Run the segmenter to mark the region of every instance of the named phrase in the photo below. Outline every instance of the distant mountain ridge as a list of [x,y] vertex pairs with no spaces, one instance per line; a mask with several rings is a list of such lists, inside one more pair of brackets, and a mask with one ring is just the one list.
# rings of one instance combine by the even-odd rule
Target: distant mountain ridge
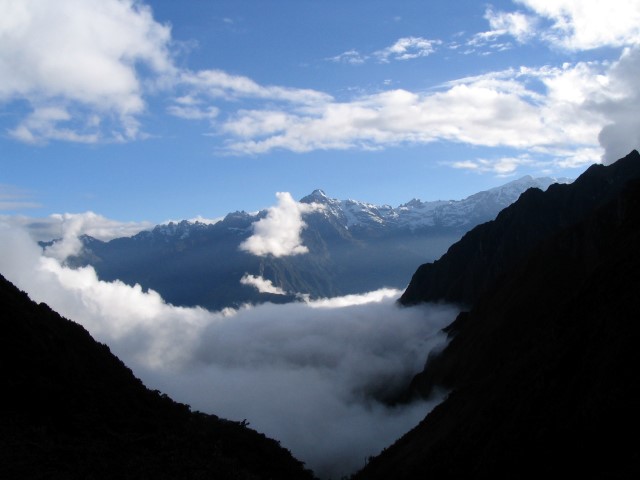
[[[438,261],[420,268],[403,298],[405,304],[446,298],[469,304],[469,311],[463,313],[446,329],[451,341],[442,352],[432,357],[412,385],[413,391],[427,396],[433,387],[449,389],[449,397],[411,431],[370,462],[354,479],[489,478],[636,478],[640,473],[640,462],[635,435],[640,425],[640,413],[637,407],[640,383],[637,371],[640,366],[640,305],[637,298],[640,286],[640,155],[635,151],[610,166],[592,166],[570,186],[554,186],[545,193],[530,190],[495,219],[470,232]],[[542,233],[529,244],[526,236],[542,228]],[[497,261],[499,268],[492,270],[486,266]],[[464,288],[475,281],[477,289]]]
[[[253,223],[266,216],[267,210],[256,213],[232,212],[218,223],[208,224],[185,221],[160,225],[131,237],[103,242],[90,237],[83,237],[84,249],[80,256],[68,259],[71,266],[93,265],[102,280],[118,279],[130,284],[136,283],[159,292],[170,303],[187,306],[200,305],[213,310],[248,303],[295,301],[297,294],[325,297],[364,292],[384,287],[404,288],[417,264],[436,258],[473,226],[491,219],[502,209],[516,200],[522,192],[532,187],[545,189],[557,180],[549,178],[535,179],[528,176],[458,201],[423,202],[416,199],[397,207],[379,206],[353,200],[336,200],[318,189],[301,199],[301,203],[318,203],[324,205],[324,210],[305,214],[304,219],[307,226],[301,233],[302,242],[309,250],[308,254],[280,258],[254,256],[237,248],[253,233]],[[246,274],[263,277],[288,294],[261,293],[250,286],[240,284],[240,279]]]
[[412,230],[438,227],[442,228],[465,229],[493,218],[501,209],[517,200],[520,195],[529,188],[537,188],[545,190],[554,183],[571,183],[570,179],[563,178],[557,179],[548,177],[534,178],[528,175],[504,185],[474,194],[462,200],[434,201],[423,202],[416,198],[395,208],[388,205],[380,206],[354,200],[339,200],[327,197],[323,190],[317,190],[300,201],[306,203],[318,203],[324,205],[330,214],[339,220],[347,228],[365,229],[386,228],[395,228]]

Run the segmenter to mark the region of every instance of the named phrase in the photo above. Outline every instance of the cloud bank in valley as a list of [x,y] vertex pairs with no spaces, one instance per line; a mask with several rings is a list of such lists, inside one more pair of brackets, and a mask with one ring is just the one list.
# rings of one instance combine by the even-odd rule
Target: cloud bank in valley
[[182,308],[166,304],[157,293],[121,283],[100,281],[91,267],[74,270],[64,267],[58,259],[41,255],[41,250],[22,229],[0,223],[0,272],[37,301],[44,301],[63,315],[85,326],[96,339],[105,343],[151,388],[157,388],[198,409],[236,420],[247,419],[252,427],[277,439],[322,476],[338,477],[361,467],[366,457],[375,454],[421,420],[434,403],[418,402],[404,407],[390,408],[380,402],[422,368],[429,350],[443,345],[444,337],[440,330],[456,317],[456,309],[442,305],[400,309],[395,303],[399,291],[383,290],[362,295],[278,305],[270,304],[212,313],[200,308]]

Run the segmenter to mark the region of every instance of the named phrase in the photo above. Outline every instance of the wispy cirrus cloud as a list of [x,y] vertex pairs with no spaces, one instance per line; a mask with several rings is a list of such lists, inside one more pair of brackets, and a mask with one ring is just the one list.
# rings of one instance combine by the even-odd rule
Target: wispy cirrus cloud
[[31,193],[23,190],[11,185],[4,184],[0,184],[0,211],[15,210],[22,210],[26,209],[39,208],[41,205],[33,200]]
[[467,47],[473,49],[485,46],[489,46],[495,50],[506,50],[513,47],[509,42],[499,41],[502,37],[509,36],[515,38],[519,43],[523,43],[530,39],[535,33],[535,29],[537,22],[535,17],[519,12],[496,12],[492,8],[488,8],[485,13],[485,18],[489,23],[490,30],[474,34],[471,39],[466,42]]
[[365,63],[369,57],[360,53],[356,49],[351,49],[340,54],[329,58],[327,60],[337,63],[345,63],[355,65],[361,65]]
[[326,93],[311,89],[303,89],[278,86],[262,85],[245,76],[230,74],[221,70],[210,69],[194,72],[186,71],[181,74],[179,83],[183,88],[190,89],[192,97],[197,94],[216,99],[233,100],[250,98],[255,99],[289,102],[296,104],[312,105],[332,100],[332,96]]
[[452,164],[453,168],[461,169],[465,169],[482,173],[490,172],[502,176],[507,176],[513,174],[520,165],[525,165],[533,163],[529,155],[524,155],[520,157],[503,157],[496,159],[479,159],[459,161]]
[[374,59],[381,63],[389,63],[392,61],[405,61],[428,56],[434,53],[439,45],[444,43],[440,40],[414,36],[400,38],[387,47],[368,54],[364,54],[355,49],[351,49],[333,57],[326,59],[338,63],[345,63],[355,65],[359,65],[363,64],[369,60]]
[[442,44],[443,41],[427,39],[422,37],[415,37],[404,37],[397,40],[393,45],[373,53],[373,56],[382,62],[387,63],[393,60],[405,61],[428,56],[436,51],[436,47]]

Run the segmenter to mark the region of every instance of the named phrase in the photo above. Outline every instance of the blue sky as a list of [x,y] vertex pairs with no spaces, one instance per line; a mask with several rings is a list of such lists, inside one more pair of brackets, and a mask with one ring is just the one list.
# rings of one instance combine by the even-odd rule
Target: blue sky
[[216,218],[235,210],[253,211],[275,204],[275,192],[289,192],[298,199],[318,187],[331,196],[396,206],[415,197],[425,200],[458,199],[524,175],[576,177],[592,163],[615,159],[640,145],[637,81],[640,68],[640,3],[636,1],[518,0],[486,3],[473,1],[201,0],[0,0],[0,216],[45,218],[55,214],[93,212],[102,226],[149,224],[197,217]]

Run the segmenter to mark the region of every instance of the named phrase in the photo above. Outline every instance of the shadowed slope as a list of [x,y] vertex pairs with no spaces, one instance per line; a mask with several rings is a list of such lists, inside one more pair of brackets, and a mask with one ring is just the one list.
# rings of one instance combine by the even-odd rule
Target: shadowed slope
[[356,478],[369,479],[396,478],[544,478],[557,475],[609,478],[636,478],[640,473],[640,451],[636,433],[640,427],[640,412],[637,406],[640,384],[637,372],[640,365],[640,275],[640,181],[631,181],[619,194],[580,221],[543,241],[495,282],[467,314],[462,314],[448,330],[453,338],[445,350],[427,364],[425,371],[415,379],[413,388],[426,395],[435,384],[451,390],[450,396],[413,430],[372,461]]
[[38,305],[0,276],[0,349],[4,407],[0,416],[0,478],[232,478],[236,479],[283,478],[309,479],[313,476],[278,443],[238,423],[191,411],[187,405],[176,403],[166,396],[146,388],[105,345],[95,342],[82,327],[61,317],[44,304]]

